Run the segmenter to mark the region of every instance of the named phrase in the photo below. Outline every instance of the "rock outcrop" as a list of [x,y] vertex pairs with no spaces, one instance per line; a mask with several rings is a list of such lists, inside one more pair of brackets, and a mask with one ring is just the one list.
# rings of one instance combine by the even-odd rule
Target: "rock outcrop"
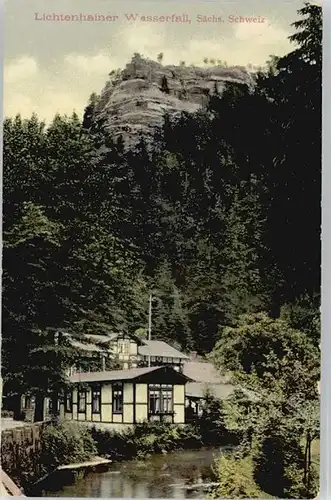
[[251,76],[244,67],[223,67],[219,66],[200,68],[202,67],[165,65],[151,60],[145,59],[136,53],[132,59],[122,71],[112,76],[106,84],[97,101],[93,114],[95,120],[103,119],[109,132],[114,139],[122,136],[127,146],[133,144],[142,133],[146,137],[151,135],[157,127],[162,125],[165,113],[175,116],[184,111],[189,112],[196,112],[207,104],[209,97],[216,92],[221,94],[226,84],[233,82],[245,85],[252,86],[253,81]]

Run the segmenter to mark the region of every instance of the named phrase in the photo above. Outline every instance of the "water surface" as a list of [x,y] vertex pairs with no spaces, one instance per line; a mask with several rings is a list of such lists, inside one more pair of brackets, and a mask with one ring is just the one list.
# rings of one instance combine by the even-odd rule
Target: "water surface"
[[179,451],[163,455],[156,455],[143,461],[131,461],[114,463],[107,472],[98,473],[92,472],[68,486],[64,486],[59,492],[45,492],[44,496],[61,497],[130,498],[176,498],[180,499],[191,498],[205,498],[206,494],[202,489],[187,489],[188,486],[214,481],[211,468],[215,456],[219,454],[219,449],[205,449],[201,450]]

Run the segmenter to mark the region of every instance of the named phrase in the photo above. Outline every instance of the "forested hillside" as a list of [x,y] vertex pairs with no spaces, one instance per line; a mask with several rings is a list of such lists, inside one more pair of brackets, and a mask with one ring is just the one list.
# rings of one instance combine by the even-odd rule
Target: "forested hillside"
[[319,341],[320,227],[321,134],[321,15],[319,7],[306,5],[294,26],[293,51],[284,57],[270,59],[267,70],[256,75],[255,90],[233,83],[220,96],[216,90],[207,108],[193,114],[183,113],[175,122],[168,117],[162,130],[156,130],[152,148],[142,140],[132,151],[126,151],[121,140],[115,143],[101,125],[88,118],[92,107],[87,107],[83,123],[74,115],[70,117],[56,116],[48,127],[35,116],[26,120],[19,117],[5,119],[4,142],[3,359],[4,392],[31,389],[42,393],[61,386],[63,369],[73,355],[67,347],[54,345],[54,332],[61,329],[75,333],[124,330],[134,332],[147,327],[148,295],[153,292],[153,336],[201,354],[210,353],[221,338],[225,327],[235,327],[241,314],[266,313],[276,318],[285,314],[293,328],[301,329],[316,347]]

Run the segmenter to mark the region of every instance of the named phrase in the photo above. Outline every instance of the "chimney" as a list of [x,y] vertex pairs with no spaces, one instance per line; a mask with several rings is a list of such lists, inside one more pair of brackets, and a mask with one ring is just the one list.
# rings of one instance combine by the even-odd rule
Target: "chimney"
[[197,352],[195,351],[191,351],[190,355],[190,359],[193,361],[197,359]]

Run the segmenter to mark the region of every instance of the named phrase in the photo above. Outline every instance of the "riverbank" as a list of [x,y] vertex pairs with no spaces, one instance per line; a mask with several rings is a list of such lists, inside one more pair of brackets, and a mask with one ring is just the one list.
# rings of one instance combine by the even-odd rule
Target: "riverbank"
[[[223,446],[233,444],[234,439],[219,433],[214,435],[210,427],[209,434],[201,432],[200,426],[187,425],[183,426],[155,423],[144,423],[138,424],[132,429],[125,430],[121,433],[90,428],[71,422],[64,422],[59,424],[50,426],[44,436],[44,448],[42,456],[45,468],[48,472],[44,481],[37,481],[29,490],[29,496],[40,496],[43,490],[57,490],[65,485],[74,483],[81,477],[85,477],[88,472],[72,465],[67,466],[64,464],[79,462],[83,456],[85,460],[93,460],[93,456],[101,457],[112,462],[112,470],[114,463],[131,462],[139,468],[143,469],[149,460],[171,454],[175,452],[188,452],[194,449],[193,456],[198,451],[213,446],[213,451],[217,450],[216,445],[221,441]],[[56,478],[53,474],[56,469]]]
[[114,498],[175,498],[180,499],[205,497],[208,486],[215,481],[212,469],[212,464],[220,452],[219,448],[201,448],[197,450],[180,450],[162,454],[152,455],[141,460],[136,459],[113,462],[108,471],[88,474],[83,477],[77,478],[75,482],[63,485],[61,489],[44,491],[43,496],[48,497]]

